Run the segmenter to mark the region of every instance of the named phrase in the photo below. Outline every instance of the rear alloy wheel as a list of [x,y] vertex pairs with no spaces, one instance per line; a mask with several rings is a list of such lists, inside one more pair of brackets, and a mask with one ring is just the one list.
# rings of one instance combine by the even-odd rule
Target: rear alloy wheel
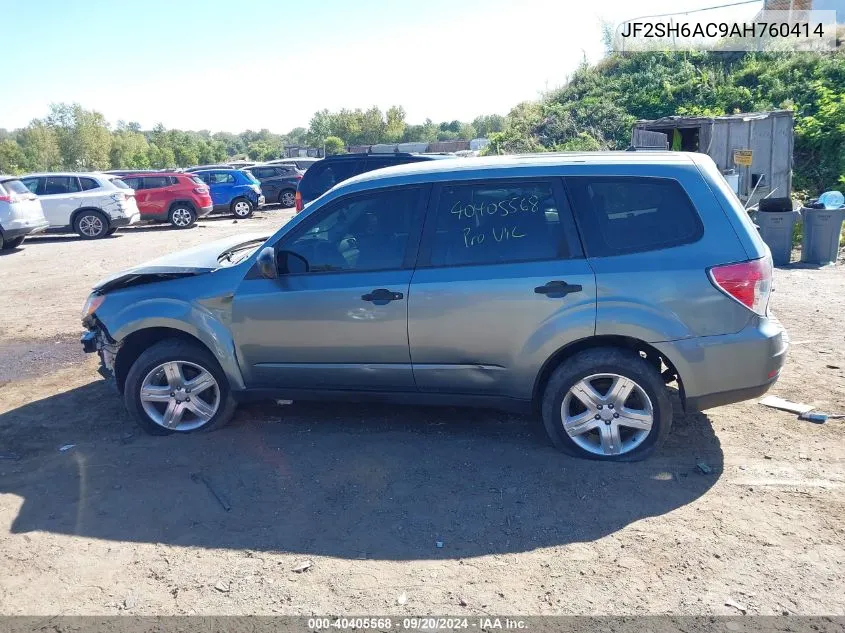
[[109,223],[104,214],[98,211],[84,211],[77,216],[74,223],[74,231],[84,239],[98,239],[106,236],[109,229]]
[[144,352],[135,362],[128,373],[124,389],[124,399],[127,407],[144,430],[155,435],[162,435],[207,430],[224,425],[233,415],[235,404],[230,394],[226,378],[215,358],[206,350],[197,345],[177,340],[167,340],[156,344]]
[[239,198],[234,200],[231,206],[232,212],[237,218],[245,219],[250,217],[253,212],[253,206],[251,202],[244,198]]
[[181,229],[188,228],[194,224],[196,220],[196,215],[192,208],[184,205],[179,205],[170,210],[169,221],[174,228]]
[[560,449],[575,456],[608,461],[633,461],[645,458],[663,442],[668,434],[672,419],[672,407],[660,373],[636,352],[613,348],[597,348],[583,351],[564,362],[550,377],[543,397],[542,410],[544,424],[553,443]]
[[5,250],[11,250],[17,248],[22,245],[25,239],[25,236],[21,236],[10,240],[3,240],[2,236],[0,236],[0,249]]
[[291,208],[295,206],[295,191],[289,189],[281,191],[279,198],[279,203],[285,208]]

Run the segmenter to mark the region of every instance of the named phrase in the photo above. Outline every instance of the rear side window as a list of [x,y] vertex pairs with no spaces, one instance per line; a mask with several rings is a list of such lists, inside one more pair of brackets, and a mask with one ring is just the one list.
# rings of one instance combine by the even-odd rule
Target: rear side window
[[310,200],[318,197],[339,183],[359,173],[361,161],[357,160],[338,160],[317,163],[309,169],[298,187],[303,197]]
[[578,177],[565,178],[588,257],[601,257],[663,249],[697,241],[703,234],[703,226],[696,210],[680,183],[672,179],[641,177]]
[[212,172],[208,174],[204,174],[210,184],[230,184],[235,183],[235,179],[232,173],[226,172]]
[[546,182],[488,183],[449,185],[443,187],[437,204],[435,230],[432,238],[430,262],[433,266],[479,265],[553,259],[569,256],[560,214],[566,210],[560,207],[551,184]]
[[[39,178],[35,177],[31,177],[22,179],[21,182],[33,193],[39,194]],[[41,180],[43,181],[43,177]]]
[[147,176],[143,178],[144,184],[144,189],[150,189],[168,187],[171,183],[170,178],[166,176]]
[[95,180],[91,178],[84,177],[80,177],[79,179],[82,190],[90,190],[95,189],[100,187],[100,184]]
[[45,176],[44,195],[55,195],[79,192],[80,188],[76,176]]

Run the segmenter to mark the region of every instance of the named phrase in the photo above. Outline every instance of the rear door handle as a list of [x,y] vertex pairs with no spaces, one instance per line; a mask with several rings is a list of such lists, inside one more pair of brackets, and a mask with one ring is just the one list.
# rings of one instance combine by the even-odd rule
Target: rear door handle
[[396,300],[400,300],[404,298],[403,292],[393,292],[387,289],[379,288],[361,296],[361,300],[372,302],[388,302]]
[[544,285],[535,288],[534,292],[538,294],[553,295],[560,295],[562,296],[571,293],[579,292],[583,290],[582,285],[578,284],[568,284],[567,282],[558,280],[553,280]]

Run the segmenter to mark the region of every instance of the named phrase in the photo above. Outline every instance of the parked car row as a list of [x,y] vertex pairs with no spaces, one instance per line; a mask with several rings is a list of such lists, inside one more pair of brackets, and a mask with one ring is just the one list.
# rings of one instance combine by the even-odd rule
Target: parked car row
[[[85,239],[98,239],[112,234],[121,227],[143,221],[166,222],[178,229],[188,228],[201,218],[213,213],[230,213],[240,219],[248,218],[263,204],[278,204],[298,211],[337,184],[356,175],[389,166],[447,158],[452,156],[400,153],[387,154],[343,154],[322,159],[304,158],[280,159],[239,169],[228,164],[196,166],[183,171],[113,170],[107,173],[58,173],[30,174],[17,179],[8,177],[9,187],[23,188],[36,195],[37,200],[22,192],[15,193],[15,209],[26,207],[26,211],[16,211],[15,219],[4,220],[2,226],[4,244],[21,244],[27,233],[52,228],[69,228]],[[27,220],[20,219],[19,214],[26,214]]]

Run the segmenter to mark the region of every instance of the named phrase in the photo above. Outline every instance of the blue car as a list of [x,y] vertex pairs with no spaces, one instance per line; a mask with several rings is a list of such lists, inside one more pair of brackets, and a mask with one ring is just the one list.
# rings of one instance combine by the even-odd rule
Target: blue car
[[239,218],[249,218],[255,209],[265,203],[265,198],[261,190],[259,181],[253,176],[247,172],[233,169],[211,169],[193,172],[198,177],[209,186],[211,196],[213,204],[213,212],[228,212]]

